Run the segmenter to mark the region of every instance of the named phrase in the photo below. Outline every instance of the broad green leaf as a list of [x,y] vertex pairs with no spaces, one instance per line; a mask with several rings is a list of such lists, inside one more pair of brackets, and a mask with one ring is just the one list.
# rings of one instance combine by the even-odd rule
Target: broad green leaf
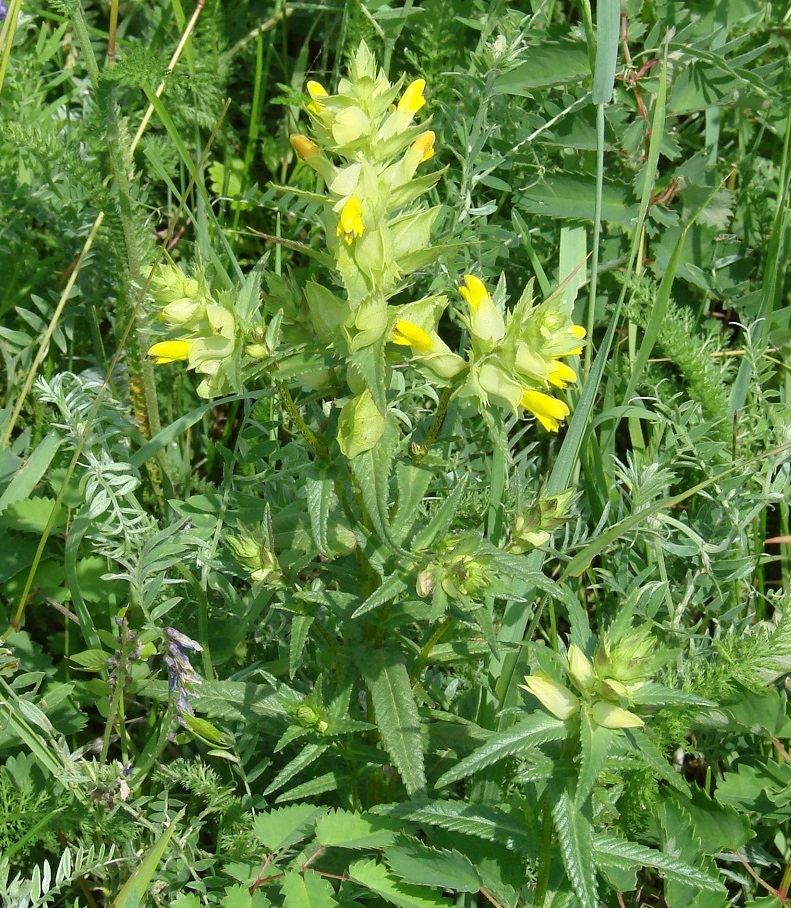
[[396,647],[385,647],[370,651],[356,650],[355,661],[371,694],[377,724],[383,743],[410,795],[425,788],[426,783],[419,716],[410,681],[404,662],[403,654]]
[[481,879],[473,863],[465,856],[456,851],[431,848],[416,839],[402,836],[394,847],[386,848],[384,856],[394,874],[411,884],[428,886],[460,892],[477,892],[481,886]]
[[755,836],[749,818],[743,814],[738,813],[734,807],[722,803],[709,797],[705,790],[694,784],[690,789],[691,799],[685,799],[680,806],[691,818],[695,834],[704,854],[715,855],[722,851],[736,851]]
[[[7,506],[0,515],[0,528],[20,532],[28,532],[40,535],[45,531],[52,516],[58,506],[55,499],[40,497],[33,497],[15,501]],[[59,530],[63,525],[65,513],[57,516],[49,532]]]
[[373,860],[356,862],[349,869],[349,876],[355,882],[367,888],[388,902],[401,908],[450,908],[452,902],[423,888],[401,882],[382,865]]
[[26,459],[0,497],[0,513],[10,504],[28,498],[46,473],[62,442],[61,434],[55,430],[47,434]]
[[496,733],[483,745],[443,775],[437,782],[438,788],[469,775],[508,757],[515,755],[544,743],[564,739],[569,733],[567,724],[543,711],[537,711],[526,716],[516,725],[501,733]]
[[[246,885],[240,884],[230,887],[226,887],[226,893],[221,902],[221,908],[268,908],[272,904],[261,889],[256,889],[251,893]],[[202,902],[196,897],[195,908],[202,906]]]
[[582,908],[598,908],[598,898],[591,825],[584,813],[576,808],[568,791],[563,790],[552,805],[552,815],[564,865],[570,881]]
[[397,821],[388,817],[369,814],[354,813],[339,809],[324,814],[316,824],[316,838],[319,844],[327,847],[331,846],[349,848],[382,848],[393,844],[402,825]]
[[[193,893],[181,893],[172,904],[172,908],[202,908],[202,904],[200,898]],[[223,903],[223,908],[227,908],[226,907]]]
[[284,908],[333,908],[338,905],[332,886],[328,880],[311,870],[306,870],[303,875],[297,871],[290,871],[285,874],[281,884],[284,900],[283,904]]
[[[704,873],[708,873],[715,880],[718,876],[718,869],[711,858],[705,855],[692,818],[685,805],[678,802],[666,801],[657,810],[662,833],[662,846],[664,852]],[[728,903],[728,895],[724,885],[720,880],[716,891],[702,890],[688,882],[666,876],[664,887],[665,902],[671,908],[725,908]]]
[[185,814],[185,807],[169,824],[121,889],[113,902],[113,908],[137,908],[145,904],[144,897],[153,876],[177,827]]
[[257,815],[254,820],[254,832],[259,841],[271,851],[281,850],[307,838],[312,834],[314,825],[325,809],[308,803],[299,803],[276,809]]
[[583,44],[570,42],[556,43],[546,42],[530,48],[527,54],[528,58],[526,62],[498,76],[495,82],[495,91],[502,94],[526,95],[531,94],[533,89],[545,86],[570,82],[577,82],[591,76],[590,63],[587,51]]
[[[555,218],[566,218],[590,220],[594,219],[596,184],[594,177],[581,174],[567,173],[549,174],[545,179],[526,190],[519,198],[520,211]],[[628,185],[610,180],[602,184],[602,219],[628,228],[637,217],[639,210],[632,191]]]

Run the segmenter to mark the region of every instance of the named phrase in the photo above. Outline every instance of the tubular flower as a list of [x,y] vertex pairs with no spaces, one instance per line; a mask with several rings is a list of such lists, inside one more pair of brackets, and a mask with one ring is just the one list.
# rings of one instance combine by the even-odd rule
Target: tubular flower
[[311,103],[307,106],[308,111],[318,116],[324,108],[324,105],[320,99],[327,97],[328,93],[324,87],[316,81],[311,80],[306,83],[307,91],[311,98]]
[[645,723],[639,716],[612,703],[600,699],[592,705],[591,715],[595,723],[600,726],[613,729],[642,727]]
[[435,133],[429,130],[421,135],[412,145],[411,151],[421,153],[419,163],[425,162],[434,156],[434,151]]
[[502,340],[505,334],[505,325],[503,317],[494,304],[483,283],[475,275],[466,275],[460,283],[459,288],[461,294],[467,303],[470,310],[469,327],[474,339],[478,340],[489,346]]
[[520,403],[523,408],[532,413],[545,429],[553,432],[557,432],[561,423],[570,412],[568,406],[563,402],[544,393],[529,389],[524,389]]
[[289,137],[290,143],[300,159],[307,161],[316,156],[321,154],[319,146],[307,137],[300,134],[294,134]]
[[539,672],[525,677],[525,685],[520,685],[523,689],[527,690],[537,698],[545,708],[557,718],[565,721],[577,713],[580,708],[580,699],[564,686],[556,682],[543,672]]
[[426,84],[425,80],[421,79],[417,79],[412,82],[407,87],[397,106],[398,111],[404,110],[415,113],[425,105],[426,101],[424,95]]
[[394,343],[401,345],[407,345],[412,347],[416,351],[421,354],[430,353],[434,348],[434,342],[431,337],[424,329],[413,323],[399,318],[394,325],[392,339]]
[[154,359],[156,365],[167,364],[178,361],[185,361],[189,358],[192,342],[184,340],[173,340],[159,342],[150,347],[147,354]]
[[347,244],[351,244],[352,240],[362,235],[364,231],[364,226],[362,218],[362,207],[360,199],[356,195],[352,195],[345,203],[341,211],[336,232],[337,236],[342,236],[344,240]]
[[577,377],[573,369],[566,364],[555,359],[550,366],[547,378],[550,383],[556,387],[563,389],[567,387],[567,385],[576,383]]

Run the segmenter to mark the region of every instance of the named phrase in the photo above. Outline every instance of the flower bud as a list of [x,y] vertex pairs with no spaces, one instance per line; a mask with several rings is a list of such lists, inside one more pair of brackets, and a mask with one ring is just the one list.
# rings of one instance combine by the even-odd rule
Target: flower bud
[[595,678],[593,670],[593,666],[591,662],[578,646],[571,644],[568,651],[568,675],[572,682],[583,694],[589,692],[592,688],[595,682]]
[[376,405],[370,392],[367,388],[363,393],[349,401],[342,408],[338,424],[337,439],[342,452],[348,458],[352,458],[370,450],[379,442],[385,430],[386,420]]
[[591,716],[595,724],[607,728],[613,729],[642,727],[645,723],[639,716],[607,701],[598,701],[592,705]]
[[580,707],[580,700],[568,688],[556,682],[543,672],[539,672],[525,677],[525,685],[519,685],[536,697],[547,710],[559,719],[565,721],[577,713]]

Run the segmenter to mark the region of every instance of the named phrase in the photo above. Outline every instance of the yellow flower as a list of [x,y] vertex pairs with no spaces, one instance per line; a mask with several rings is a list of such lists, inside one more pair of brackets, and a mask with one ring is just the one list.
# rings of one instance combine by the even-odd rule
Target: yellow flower
[[569,384],[575,383],[577,379],[576,373],[567,364],[554,360],[549,368],[549,372],[547,376],[548,381],[553,385],[559,388],[563,389]]
[[520,405],[534,415],[544,428],[550,431],[557,432],[561,423],[570,412],[568,406],[561,401],[544,393],[524,388]]
[[312,100],[306,109],[315,115],[319,115],[324,108],[324,104],[319,100],[328,96],[326,89],[318,82],[311,80],[306,83],[307,90]]
[[613,729],[642,727],[644,723],[640,717],[633,713],[606,701],[597,701],[592,705],[591,714],[594,722],[600,726]]
[[460,293],[467,303],[470,310],[469,327],[473,338],[483,342],[488,348],[502,340],[505,334],[505,325],[502,314],[497,309],[483,283],[475,275],[466,275],[459,284]]
[[[567,333],[577,340],[581,340],[586,337],[586,332],[585,328],[579,325],[572,324],[567,330]],[[583,347],[579,346],[562,355],[580,355]]]
[[173,340],[169,341],[164,341],[153,345],[148,351],[148,355],[154,358],[156,364],[158,365],[187,360],[192,346],[192,342],[183,340]]
[[362,218],[362,208],[360,199],[356,195],[352,195],[343,206],[341,211],[336,233],[338,236],[342,236],[347,244],[351,244],[352,240],[362,235],[364,231],[364,226]]
[[318,145],[307,137],[300,134],[295,134],[290,136],[290,143],[301,160],[307,160],[321,153]]
[[424,106],[426,102],[423,95],[426,84],[425,80],[421,79],[417,79],[408,86],[405,91],[397,106],[397,110],[405,110],[414,113]]
[[477,312],[480,306],[483,301],[489,299],[489,294],[481,280],[473,275],[467,275],[462,280],[459,287],[461,295],[468,304],[472,311]]
[[397,319],[393,328],[393,334],[392,339],[394,343],[401,345],[406,345],[410,346],[419,353],[423,354],[431,352],[434,348],[435,344],[431,337],[424,329],[413,323],[402,319]]
[[421,153],[419,163],[422,163],[434,156],[434,151],[435,133],[429,130],[421,135],[413,144],[411,148],[412,151]]

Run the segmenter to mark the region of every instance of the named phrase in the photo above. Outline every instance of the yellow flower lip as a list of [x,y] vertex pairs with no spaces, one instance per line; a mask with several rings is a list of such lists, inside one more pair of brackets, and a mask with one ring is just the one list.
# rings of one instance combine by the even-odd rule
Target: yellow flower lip
[[397,319],[393,328],[392,337],[393,342],[399,345],[410,346],[421,354],[425,354],[431,352],[435,346],[434,342],[428,333],[418,325],[403,319]]
[[472,311],[476,312],[484,301],[489,299],[489,295],[482,281],[474,275],[466,275],[460,282],[459,289],[462,297],[467,303]]
[[405,90],[397,106],[397,110],[405,110],[414,113],[418,111],[426,102],[423,95],[426,85],[425,79],[416,79]]
[[318,145],[307,137],[300,134],[294,134],[289,137],[290,143],[301,160],[306,160],[320,154],[320,150]]
[[573,369],[566,364],[556,360],[551,365],[547,380],[553,385],[559,388],[563,389],[569,384],[574,384],[577,380],[577,376]]
[[534,415],[539,422],[547,431],[558,432],[561,423],[569,414],[569,408],[565,403],[549,395],[530,389],[523,389],[520,405]]
[[362,235],[364,231],[364,224],[362,218],[362,207],[360,199],[356,195],[352,195],[346,202],[341,211],[336,231],[337,236],[342,236],[346,244],[351,244],[352,240]]
[[319,100],[328,96],[328,91],[318,82],[310,79],[306,84],[306,88],[308,93],[311,98],[311,103],[307,106],[307,110],[311,113],[318,116],[324,108],[324,104]]
[[420,164],[434,156],[434,151],[435,133],[429,130],[421,135],[413,144],[412,148],[421,153]]
[[148,356],[153,357],[156,365],[167,364],[178,361],[187,361],[193,343],[191,341],[179,340],[157,342],[148,351]]

